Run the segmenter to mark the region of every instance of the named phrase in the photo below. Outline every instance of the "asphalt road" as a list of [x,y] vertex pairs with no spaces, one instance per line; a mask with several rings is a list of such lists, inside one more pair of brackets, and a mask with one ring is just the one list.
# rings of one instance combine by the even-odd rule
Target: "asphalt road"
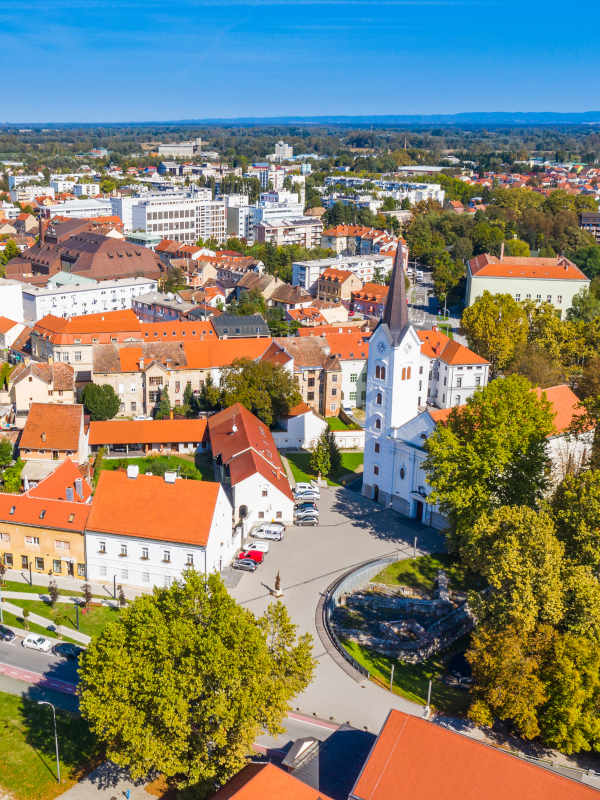
[[45,653],[25,648],[21,644],[22,639],[18,636],[12,643],[0,641],[0,663],[36,673],[42,674],[46,677],[74,684],[77,682],[77,676],[76,665],[74,661],[58,657],[51,653]]

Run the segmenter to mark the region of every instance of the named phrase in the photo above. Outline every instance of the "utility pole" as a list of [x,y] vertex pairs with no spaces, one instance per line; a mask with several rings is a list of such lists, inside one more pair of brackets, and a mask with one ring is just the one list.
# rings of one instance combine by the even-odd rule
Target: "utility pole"
[[417,556],[417,547],[418,537],[416,536],[414,537],[413,550],[413,558],[416,558]]
[[432,681],[430,678],[428,686],[427,703],[425,709],[425,716],[428,717],[430,713],[431,694],[432,688]]
[[53,715],[54,731],[55,743],[56,757],[57,777],[57,781],[60,785],[61,780],[60,773],[59,750],[56,723],[56,719],[55,708],[53,704],[48,701],[39,700],[37,705],[49,705],[52,709]]
[[395,667],[395,663],[392,663],[391,669],[390,684],[390,691],[393,692],[393,684]]
[[116,574],[114,574],[113,577],[113,598],[116,599]]

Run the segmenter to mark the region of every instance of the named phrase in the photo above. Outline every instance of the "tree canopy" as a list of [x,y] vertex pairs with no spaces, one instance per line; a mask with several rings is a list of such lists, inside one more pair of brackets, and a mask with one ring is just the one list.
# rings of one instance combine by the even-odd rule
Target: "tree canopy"
[[105,420],[112,419],[117,413],[120,407],[120,402],[119,398],[110,384],[97,384],[91,383],[86,385],[83,391],[83,403],[92,420]]
[[80,662],[80,710],[113,762],[128,769],[135,780],[156,770],[180,786],[200,785],[205,791],[212,791],[242,767],[256,737],[263,729],[273,734],[282,731],[281,722],[288,709],[289,700],[308,685],[313,674],[310,635],[298,637],[283,604],[271,605],[259,620],[232,599],[218,575],[202,576],[189,570],[183,580],[166,589],[155,589],[153,594],[140,596],[92,641]]
[[525,309],[508,294],[492,294],[485,290],[483,295],[464,311],[461,324],[467,336],[469,347],[491,362],[492,371],[496,373],[505,369],[525,347],[528,334],[528,321]]
[[426,442],[428,456],[424,464],[432,490],[430,502],[436,502],[451,521],[451,541],[456,535],[455,546],[467,540],[472,525],[482,513],[503,505],[536,505],[547,484],[548,457],[546,450],[546,437],[554,430],[550,406],[545,398],[538,398],[527,379],[516,374],[494,381],[471,397],[463,408],[454,408],[445,424],[440,424]]
[[288,413],[290,409],[302,401],[295,378],[283,367],[264,360],[256,362],[249,359],[236,359],[231,366],[222,370],[220,402],[221,406],[228,407],[238,402],[242,404],[269,426],[278,418]]

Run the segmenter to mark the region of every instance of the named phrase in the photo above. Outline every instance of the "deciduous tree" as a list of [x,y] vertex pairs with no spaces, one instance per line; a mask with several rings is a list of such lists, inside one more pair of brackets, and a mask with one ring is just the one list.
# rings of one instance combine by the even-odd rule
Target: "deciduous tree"
[[231,366],[223,370],[221,380],[221,405],[228,407],[239,402],[260,418],[265,424],[270,425],[278,418],[288,413],[290,409],[302,401],[295,378],[283,367],[266,361],[253,361],[249,359],[236,359]]
[[493,295],[486,291],[471,306],[464,311],[461,324],[466,334],[469,345],[474,351],[490,361],[494,373],[505,370],[523,350],[527,341],[528,331],[528,321],[524,308],[508,294]]
[[105,384],[101,385],[90,383],[85,386],[83,393],[83,402],[87,411],[90,415],[92,420],[105,420],[112,419],[118,412],[120,405],[119,399],[112,386]]
[[309,684],[313,670],[310,635],[298,638],[283,606],[272,608],[260,620],[234,602],[217,574],[206,577],[188,571],[183,582],[136,599],[92,641],[80,663],[80,711],[100,741],[106,746],[107,757],[137,778],[157,770],[181,786],[198,785],[205,791],[211,792],[242,767],[259,731],[279,732],[291,697]]

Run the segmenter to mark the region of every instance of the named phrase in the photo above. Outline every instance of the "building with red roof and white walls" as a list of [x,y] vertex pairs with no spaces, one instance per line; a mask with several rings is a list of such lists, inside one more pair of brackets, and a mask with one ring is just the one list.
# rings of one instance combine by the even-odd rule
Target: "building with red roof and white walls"
[[583,289],[589,288],[590,280],[576,265],[564,256],[551,258],[525,257],[510,257],[502,255],[498,257],[486,253],[473,257],[468,263],[465,301],[467,306],[471,306],[485,291],[495,294],[509,294],[517,301],[549,302],[560,312],[563,318],[571,306],[575,295]]

